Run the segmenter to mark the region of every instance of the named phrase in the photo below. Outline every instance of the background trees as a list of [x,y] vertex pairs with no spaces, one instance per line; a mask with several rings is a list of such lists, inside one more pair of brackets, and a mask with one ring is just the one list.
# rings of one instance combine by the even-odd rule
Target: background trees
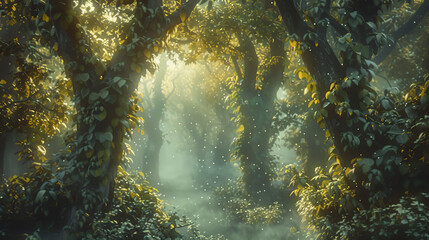
[[274,114],[274,104],[277,92],[283,80],[285,50],[283,44],[284,38],[283,31],[276,13],[273,8],[262,3],[245,4],[234,1],[230,3],[221,3],[212,7],[201,13],[201,20],[197,19],[190,24],[190,32],[188,38],[193,39],[200,38],[201,40],[190,44],[191,51],[190,61],[208,52],[211,58],[222,62],[228,66],[233,67],[235,71],[235,77],[231,78],[228,84],[231,92],[229,98],[230,107],[237,116],[234,117],[239,135],[234,142],[233,160],[240,161],[245,192],[257,202],[263,201],[268,202],[272,201],[271,182],[274,177],[274,168],[273,158],[269,152],[273,143],[272,134],[272,121]]
[[164,55],[159,66],[160,70],[153,81],[151,88],[147,82],[143,83],[144,92],[143,99],[143,107],[146,111],[143,111],[143,118],[145,121],[141,133],[146,135],[147,140],[146,140],[143,153],[143,161],[142,168],[145,174],[147,174],[149,180],[155,184],[160,182],[159,175],[159,156],[163,141],[163,136],[160,126],[160,122],[163,118],[165,106],[167,99],[171,94],[172,92],[167,96],[163,93],[162,84],[165,79],[165,74],[167,70],[167,60]]

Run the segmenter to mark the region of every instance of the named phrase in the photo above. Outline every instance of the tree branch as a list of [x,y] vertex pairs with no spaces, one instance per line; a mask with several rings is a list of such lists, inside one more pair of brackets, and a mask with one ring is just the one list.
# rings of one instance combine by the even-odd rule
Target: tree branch
[[340,24],[336,21],[337,20],[333,18],[332,15],[328,14],[327,17],[331,26],[341,35],[344,35],[348,33],[347,29],[345,28]]
[[176,86],[174,80],[174,79],[178,77],[178,75],[176,75],[176,76],[171,79],[171,80],[173,87],[170,93],[166,96],[165,101],[166,103],[167,101],[170,97],[171,97],[174,92],[176,88]]
[[388,46],[384,47],[376,57],[374,57],[373,61],[378,64],[382,62],[393,50],[395,47],[398,40],[412,31],[424,18],[429,10],[429,1],[425,0],[416,11],[412,17],[403,25],[399,28],[392,34],[393,42],[393,43]]
[[[85,84],[91,89],[95,87],[98,83],[99,75],[95,72],[97,61],[95,59],[88,40],[73,10],[72,4],[73,0],[57,0],[48,2],[53,6],[50,14],[50,18],[53,19],[53,24],[55,28],[55,41],[58,42],[58,54],[63,60],[67,75],[72,81],[75,95],[80,96],[80,91]],[[81,82],[75,77],[80,73],[88,73],[90,77],[87,82]],[[53,16],[59,16],[57,19]]]
[[[138,62],[133,62],[132,56],[137,55],[138,52],[148,51],[149,50],[146,42],[142,42],[134,45],[135,47],[132,52],[127,50],[126,46],[132,43],[133,39],[137,38],[147,41],[153,41],[163,37],[167,32],[171,31],[174,27],[182,22],[181,16],[182,18],[184,13],[187,19],[199,1],[197,0],[190,0],[174,12],[165,18],[165,21],[161,22],[159,16],[154,16],[153,19],[147,20],[147,7],[143,5],[142,1],[138,1],[135,12],[136,19],[134,25],[134,32],[138,36],[129,36],[123,44],[121,45],[113,56],[105,76],[108,79],[118,76],[126,80],[127,80],[129,92],[136,89],[142,73],[138,72],[129,71],[132,64],[140,64],[144,70],[144,65],[149,58],[145,54],[138,59]],[[154,25],[160,27],[154,29],[149,27],[145,28],[141,27],[141,24],[149,26]],[[115,67],[119,64],[123,66],[119,69]],[[163,18],[163,12],[158,12],[155,14],[162,14]],[[155,12],[156,12],[156,9],[151,9]]]
[[185,16],[184,20],[186,21],[187,17],[188,19],[193,10],[200,0],[189,0],[189,1],[182,5],[179,9],[167,16],[168,21],[167,19],[166,30],[168,31],[172,30],[174,27],[182,22],[181,15],[181,14],[185,14]]
[[310,30],[309,26],[305,23],[298,11],[295,5],[293,0],[277,0],[276,2],[279,9],[284,22],[290,34],[296,34],[301,37]]
[[232,56],[231,59],[232,57],[233,64],[236,71],[237,75],[239,79],[243,79],[243,76],[242,71],[238,63],[237,58],[236,56]]
[[286,53],[284,47],[284,40],[277,36],[270,42],[270,50],[271,60],[269,69],[268,73],[264,78],[262,90],[261,94],[264,98],[269,100],[266,102],[272,102],[275,97],[276,97],[276,93],[283,79],[283,74],[285,63],[284,65],[284,60]]
[[247,93],[247,98],[252,98],[256,92],[254,91],[257,77],[257,72],[259,63],[258,62],[258,57],[256,53],[255,47],[250,38],[244,33],[242,33],[240,39],[239,37],[240,47],[244,54],[244,72],[243,76],[242,87],[243,91]]

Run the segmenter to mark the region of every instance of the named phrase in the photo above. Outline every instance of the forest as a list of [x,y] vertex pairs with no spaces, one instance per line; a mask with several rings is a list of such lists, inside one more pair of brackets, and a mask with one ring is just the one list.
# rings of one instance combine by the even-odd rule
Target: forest
[[53,240],[103,239],[118,240],[227,239],[231,240],[336,239],[429,239],[429,31],[429,0],[1,0],[0,9],[0,239]]

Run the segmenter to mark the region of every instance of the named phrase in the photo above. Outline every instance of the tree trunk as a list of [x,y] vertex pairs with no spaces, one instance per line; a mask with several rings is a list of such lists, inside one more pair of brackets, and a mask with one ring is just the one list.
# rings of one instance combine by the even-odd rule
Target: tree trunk
[[[117,172],[117,167],[122,162],[123,150],[122,146],[126,131],[130,129],[129,115],[132,111],[130,102],[131,96],[137,88],[141,76],[145,71],[150,63],[150,57],[142,52],[152,50],[148,47],[154,44],[176,25],[182,22],[181,17],[184,13],[187,18],[199,1],[191,0],[167,17],[167,22],[162,11],[156,11],[150,6],[159,6],[160,1],[137,1],[134,14],[133,30],[127,33],[127,37],[114,54],[107,67],[94,57],[87,39],[78,19],[73,11],[73,0],[59,0],[48,2],[52,10],[50,14],[58,18],[52,18],[55,29],[53,42],[58,43],[58,53],[64,62],[66,74],[72,80],[77,112],[77,121],[76,144],[70,157],[70,169],[64,180],[71,185],[71,194],[74,198],[67,219],[67,223],[72,231],[70,234],[65,228],[62,234],[63,239],[73,239],[80,229],[89,227],[87,220],[81,218],[86,214],[92,217],[95,212],[104,210],[111,202],[113,195],[114,182]],[[158,13],[149,17],[145,12],[149,10]],[[160,26],[155,29],[147,27],[150,25]],[[133,41],[135,36],[139,36],[137,42]],[[125,46],[133,46],[132,51]],[[47,34],[47,40],[52,37]]]
[[4,182],[4,166],[5,158],[4,160],[5,155],[5,151],[6,141],[7,140],[5,135],[4,133],[0,135],[0,184],[3,184]]
[[[325,96],[326,92],[330,90],[330,86],[334,81],[346,78],[346,66],[341,64],[327,41],[325,37],[318,37],[316,46],[314,42],[309,40],[303,41],[309,45],[309,49],[305,50],[301,55],[305,65],[315,80],[318,94],[321,104],[323,104],[326,100]],[[359,155],[356,149],[346,148],[346,143],[341,140],[342,134],[348,129],[343,120],[335,111],[334,107],[332,104],[326,108],[327,114],[324,119],[326,127],[330,133],[342,166],[350,166],[351,160]],[[304,34],[315,31],[308,27],[299,14],[295,6],[294,1],[290,0],[283,1],[277,1],[279,10],[290,34],[296,34],[300,40],[304,39]],[[350,99],[358,100],[355,96],[358,92],[354,89],[348,89],[346,93],[349,93]],[[325,35],[319,33],[320,36]]]
[[324,142],[325,140],[325,135],[323,131],[314,119],[313,116],[313,112],[309,112],[304,122],[303,127],[304,128],[300,130],[305,134],[304,138],[307,145],[307,154],[303,163],[303,168],[307,175],[311,177],[314,176],[314,171],[316,167],[321,167],[326,165],[326,160],[329,156],[327,151],[328,147]]
[[147,134],[147,142],[144,150],[143,163],[143,171],[150,183],[155,184],[160,184],[159,171],[159,162],[160,150],[163,144],[162,132],[158,129],[149,130],[145,130],[145,134]]
[[216,142],[215,147],[213,151],[213,163],[219,167],[224,166],[229,160],[230,152],[230,146],[233,140],[233,124],[230,122],[227,110],[226,110],[222,104],[218,103],[215,106],[215,113],[220,123],[220,128],[218,131],[216,138]]
[[206,136],[207,130],[205,125],[206,119],[203,114],[199,111],[197,107],[190,102],[185,102],[183,105],[183,109],[184,125],[187,130],[189,134],[189,139],[192,143],[191,144],[191,148],[197,162],[197,172],[194,174],[196,175],[194,180],[197,184],[202,185],[207,183],[211,177],[208,171],[206,163],[206,150],[209,149],[207,140]]
[[260,99],[255,99],[255,103],[247,106],[250,108],[247,110],[243,109],[243,115],[242,120],[244,128],[240,142],[241,164],[243,175],[243,180],[246,192],[251,195],[254,201],[266,203],[271,201],[271,181],[274,175],[272,163],[273,159],[269,152],[270,150],[271,125],[273,116],[272,109],[268,110],[269,105],[262,104],[262,101],[257,101]]
[[242,115],[240,121],[243,127],[243,131],[236,144],[238,144],[238,154],[234,154],[239,157],[243,174],[243,181],[246,191],[256,203],[271,203],[274,197],[271,182],[274,176],[273,167],[273,158],[270,153],[272,143],[271,139],[272,133],[272,125],[274,113],[274,103],[277,92],[283,79],[284,61],[284,57],[285,53],[283,40],[275,37],[270,43],[271,58],[274,63],[271,65],[262,82],[261,90],[256,90],[256,79],[257,75],[258,61],[254,46],[248,37],[244,36],[240,43],[245,53],[244,66],[244,79],[241,88],[241,98],[245,101],[240,110]]
[[162,132],[160,128],[160,123],[163,117],[166,100],[165,96],[162,91],[162,81],[164,80],[167,68],[167,60],[164,55],[161,60],[158,73],[155,78],[153,90],[154,94],[153,97],[147,96],[145,107],[143,114],[145,120],[143,128],[147,137],[147,144],[144,151],[143,162],[143,171],[146,175],[151,183],[160,183],[159,172],[160,151],[163,144],[163,139]]

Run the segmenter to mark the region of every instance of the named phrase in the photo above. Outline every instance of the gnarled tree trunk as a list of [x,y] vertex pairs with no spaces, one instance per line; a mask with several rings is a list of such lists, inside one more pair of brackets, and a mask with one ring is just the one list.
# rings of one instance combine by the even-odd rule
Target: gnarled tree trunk
[[246,191],[255,202],[270,203],[273,199],[273,195],[271,183],[273,176],[273,158],[270,153],[272,143],[271,139],[272,133],[272,125],[274,114],[274,101],[278,90],[283,79],[284,63],[285,52],[283,39],[273,38],[270,43],[270,51],[272,62],[267,73],[263,77],[260,90],[256,88],[258,60],[253,43],[248,37],[244,35],[240,42],[242,48],[244,52],[244,72],[240,92],[241,97],[244,103],[240,108],[241,116],[240,123],[243,129],[241,134],[235,144],[237,145],[239,151],[235,154],[241,163],[241,169],[243,173],[243,181]]

